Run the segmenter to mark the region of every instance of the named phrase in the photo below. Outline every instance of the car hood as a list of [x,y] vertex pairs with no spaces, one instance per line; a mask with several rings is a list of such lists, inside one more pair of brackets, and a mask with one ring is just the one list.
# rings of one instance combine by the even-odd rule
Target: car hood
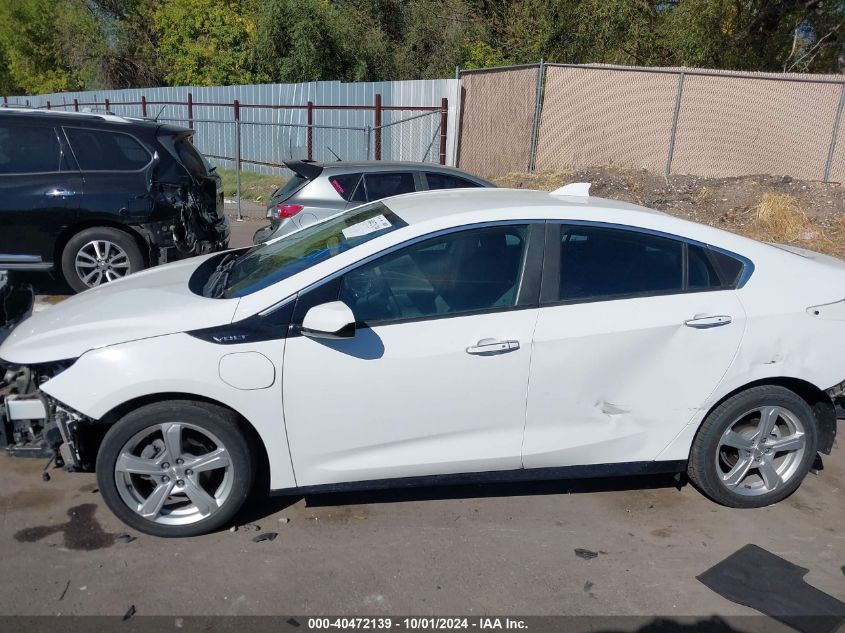
[[239,299],[211,299],[196,295],[188,288],[188,279],[207,256],[190,259],[147,270],[84,292],[37,312],[19,324],[0,346],[0,359],[18,366],[76,358],[92,349],[147,338],[230,323]]

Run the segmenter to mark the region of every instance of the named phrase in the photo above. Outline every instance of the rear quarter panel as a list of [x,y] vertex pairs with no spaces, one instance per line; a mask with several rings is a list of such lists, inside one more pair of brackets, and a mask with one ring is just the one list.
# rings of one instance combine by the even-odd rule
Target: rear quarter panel
[[707,413],[726,396],[753,382],[777,378],[795,378],[808,382],[823,391],[845,380],[845,309],[825,309],[818,316],[809,308],[841,302],[845,297],[845,264],[837,260],[813,260],[760,243],[756,252],[748,254],[755,263],[755,271],[745,286],[736,292],[747,314],[746,331],[739,349],[729,369],[716,389],[703,405],[693,420],[661,454],[658,459],[686,459],[697,430]]

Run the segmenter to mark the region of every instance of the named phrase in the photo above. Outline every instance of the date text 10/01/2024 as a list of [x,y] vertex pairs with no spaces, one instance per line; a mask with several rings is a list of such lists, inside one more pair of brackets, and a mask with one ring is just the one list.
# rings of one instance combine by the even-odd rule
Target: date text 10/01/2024
[[465,629],[488,630],[523,630],[528,628],[524,620],[511,618],[491,617],[468,618],[462,617],[447,618],[441,617],[412,617],[400,618],[378,617],[355,617],[345,618],[309,618],[307,622],[308,629],[319,630],[337,629],[388,630],[394,629],[415,630],[442,630]]

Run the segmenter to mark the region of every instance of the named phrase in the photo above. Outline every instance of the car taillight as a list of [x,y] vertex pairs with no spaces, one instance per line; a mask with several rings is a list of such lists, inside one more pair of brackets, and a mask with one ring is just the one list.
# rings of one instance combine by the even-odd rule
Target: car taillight
[[273,216],[278,219],[291,218],[303,209],[303,206],[294,204],[279,204],[273,211]]

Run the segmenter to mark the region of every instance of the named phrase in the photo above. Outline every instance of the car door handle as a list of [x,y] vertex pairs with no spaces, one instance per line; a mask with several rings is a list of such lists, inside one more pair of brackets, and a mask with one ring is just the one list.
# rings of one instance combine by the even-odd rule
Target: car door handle
[[478,341],[476,345],[465,348],[468,354],[479,355],[488,355],[505,353],[518,350],[520,347],[519,341],[513,340],[498,340],[490,338],[486,338]]
[[70,197],[75,195],[75,192],[67,189],[54,188],[46,192],[44,196],[51,197]]
[[728,315],[697,315],[692,318],[684,321],[684,325],[692,328],[703,329],[718,327],[730,324],[732,321],[732,317]]

